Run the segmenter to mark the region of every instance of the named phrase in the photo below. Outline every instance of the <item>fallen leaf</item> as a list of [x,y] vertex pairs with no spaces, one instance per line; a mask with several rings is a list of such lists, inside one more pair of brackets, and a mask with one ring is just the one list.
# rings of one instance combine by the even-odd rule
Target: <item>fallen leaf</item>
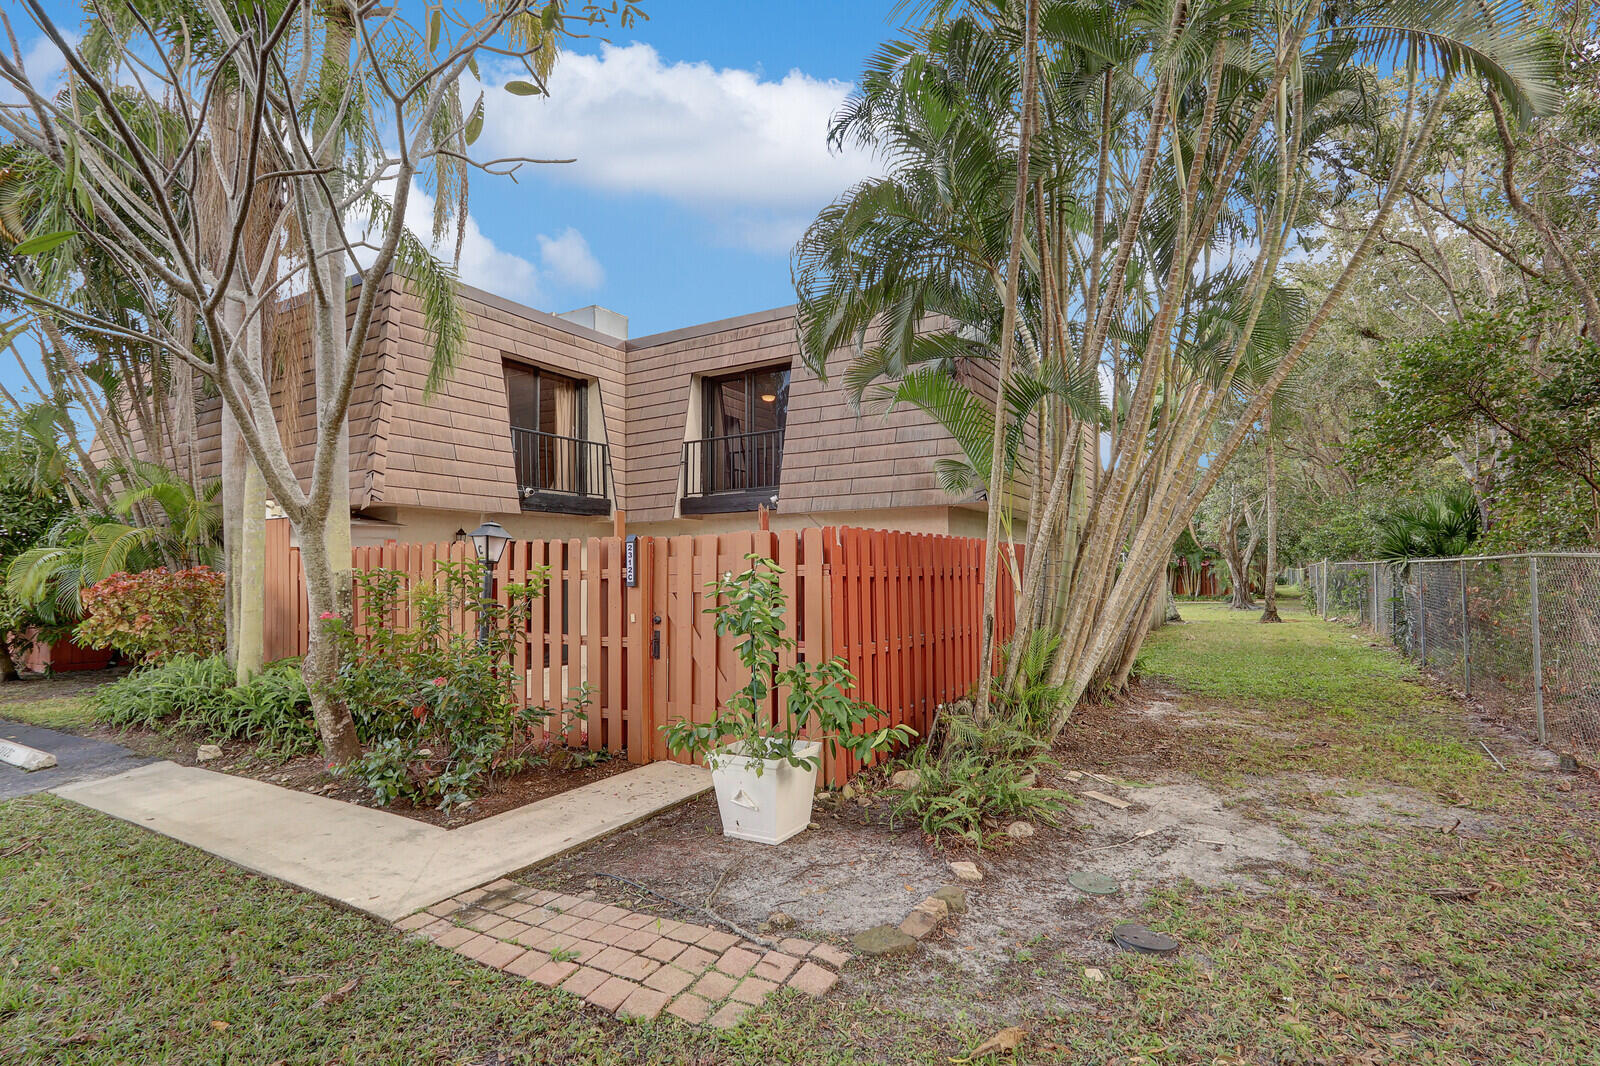
[[964,1057],[952,1057],[949,1061],[953,1063],[965,1063],[977,1058],[999,1052],[1012,1053],[1019,1047],[1027,1031],[1020,1027],[1007,1027],[999,1031],[992,1037],[981,1044]]
[[340,1003],[353,991],[360,982],[360,977],[350,979],[336,989],[325,994],[316,1001],[315,1006],[328,1006]]
[[1481,887],[1464,887],[1460,888],[1443,888],[1426,890],[1425,894],[1431,898],[1442,901],[1470,901],[1476,898],[1481,892]]
[[26,839],[0,852],[0,858],[14,857],[36,847],[40,846],[42,838],[36,837]]

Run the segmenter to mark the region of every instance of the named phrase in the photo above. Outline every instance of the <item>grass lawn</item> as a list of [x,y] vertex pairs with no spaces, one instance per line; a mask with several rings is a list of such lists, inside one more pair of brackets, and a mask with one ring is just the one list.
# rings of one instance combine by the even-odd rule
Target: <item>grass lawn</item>
[[0,718],[67,732],[79,732],[92,728],[96,720],[93,712],[82,699],[72,696],[61,696],[27,701],[20,700],[0,703]]
[[[1118,955],[1101,983],[1059,977],[1071,947],[1041,937],[1031,948],[1059,1006],[1016,1022],[1029,1030],[1017,1062],[1136,1064],[1600,1063],[1600,834],[1591,784],[1557,792],[1557,774],[1501,774],[1476,750],[1459,709],[1424,685],[1401,659],[1290,607],[1280,627],[1212,605],[1183,603],[1187,624],[1161,630],[1144,654],[1145,675],[1195,718],[1215,717],[1178,773],[1228,794],[1235,787],[1275,796],[1249,810],[1301,842],[1312,858],[1304,869],[1259,872],[1268,893],[1170,883],[1151,896],[1140,919],[1183,940],[1178,958]],[[851,963],[849,982],[823,1001],[777,998],[728,1035],[671,1022],[619,1024],[563,996],[494,972],[174,843],[46,796],[0,805],[0,1063],[598,1063],[943,1062],[985,1036],[955,1012],[931,1012],[875,993],[874,966],[927,967],[923,955],[881,964]],[[1476,827],[1448,833],[1407,811],[1366,823],[1339,817],[1327,797],[1372,791],[1456,804],[1480,815]],[[976,1000],[983,995],[956,971],[929,976]],[[1429,893],[1476,887],[1473,901],[1444,901]]]
[[1139,661],[1141,674],[1177,689],[1185,705],[1207,712],[1234,727],[1208,735],[1212,767],[1197,764],[1190,769],[1236,782],[1247,776],[1304,770],[1371,784],[1380,783],[1424,789],[1449,802],[1488,807],[1512,801],[1522,790],[1497,770],[1473,738],[1458,705],[1425,681],[1415,665],[1390,649],[1373,647],[1379,638],[1339,625],[1321,623],[1295,605],[1284,606],[1281,625],[1260,624],[1258,611],[1234,611],[1217,602],[1183,603],[1179,609],[1188,624],[1162,628],[1148,641]]

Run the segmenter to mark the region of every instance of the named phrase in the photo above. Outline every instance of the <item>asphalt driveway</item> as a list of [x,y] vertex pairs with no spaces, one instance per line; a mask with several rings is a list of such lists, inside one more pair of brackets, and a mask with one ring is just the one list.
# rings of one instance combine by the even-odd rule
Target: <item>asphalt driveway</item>
[[8,764],[0,764],[0,801],[55,788],[65,784],[111,776],[155,760],[134,753],[114,743],[0,719],[0,739],[6,739],[55,754],[58,766],[27,773]]

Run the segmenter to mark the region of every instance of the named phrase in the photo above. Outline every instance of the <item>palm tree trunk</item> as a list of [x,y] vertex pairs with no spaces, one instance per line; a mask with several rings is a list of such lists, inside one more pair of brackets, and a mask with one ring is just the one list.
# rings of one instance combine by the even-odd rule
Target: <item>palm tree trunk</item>
[[1264,605],[1260,621],[1264,623],[1277,623],[1282,621],[1277,610],[1276,586],[1278,570],[1277,547],[1277,477],[1275,449],[1272,432],[1271,411],[1270,406],[1264,419],[1265,456],[1266,460],[1266,555],[1264,581]]
[[1021,61],[1022,71],[1017,173],[1005,289],[999,361],[995,390],[995,415],[985,533],[985,569],[982,635],[974,716],[981,724],[988,716],[992,689],[997,625],[995,605],[999,573],[1001,507],[1005,506],[1004,440],[1007,387],[1010,379],[1018,312],[1018,286],[1023,263],[1022,247],[1028,202],[1029,157],[1035,114],[1035,61],[1038,0],[1027,0]]

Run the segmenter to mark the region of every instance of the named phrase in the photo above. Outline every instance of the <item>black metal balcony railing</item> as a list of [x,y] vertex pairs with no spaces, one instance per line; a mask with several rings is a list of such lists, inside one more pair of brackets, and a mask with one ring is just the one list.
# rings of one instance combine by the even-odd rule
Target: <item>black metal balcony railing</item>
[[772,430],[691,440],[684,443],[682,463],[685,489],[685,511],[753,509],[759,502],[767,502],[779,487],[785,430]]
[[609,457],[607,444],[512,426],[511,433],[520,496],[524,510],[564,511],[569,513],[604,514],[609,508]]

